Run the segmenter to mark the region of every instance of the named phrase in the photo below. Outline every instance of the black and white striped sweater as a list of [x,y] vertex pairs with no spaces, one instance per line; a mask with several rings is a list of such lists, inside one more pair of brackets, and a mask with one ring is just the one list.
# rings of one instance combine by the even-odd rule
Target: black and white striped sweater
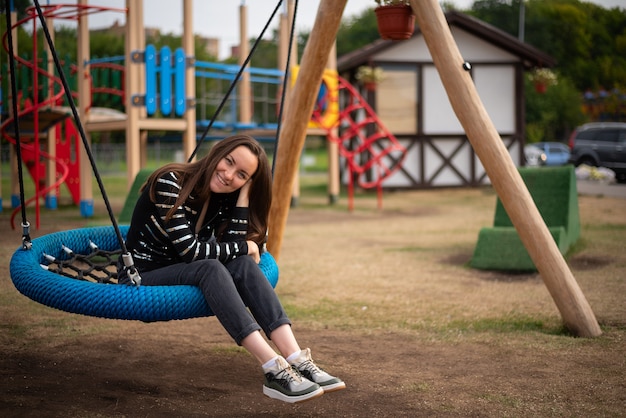
[[[217,259],[224,263],[248,252],[246,240],[249,212],[248,207],[235,207],[239,191],[228,194],[212,194],[202,228],[196,235],[196,225],[204,203],[190,196],[184,205],[178,207],[172,217],[165,223],[165,217],[177,198],[181,185],[173,172],[168,172],[156,180],[156,202],[150,201],[149,186],[144,189],[135,207],[126,240],[126,244],[136,267],[140,273],[168,265],[183,262],[187,263],[200,259]],[[216,235],[222,225],[227,226],[217,241]]]

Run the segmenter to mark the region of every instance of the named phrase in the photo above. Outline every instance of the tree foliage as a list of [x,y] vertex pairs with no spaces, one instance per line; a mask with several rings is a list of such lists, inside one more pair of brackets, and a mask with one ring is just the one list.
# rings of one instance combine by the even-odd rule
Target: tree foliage
[[520,0],[505,1],[499,0],[478,0],[473,3],[470,11],[465,11],[465,13],[471,14],[486,22],[491,24],[508,33],[514,36],[519,36],[519,22]]
[[346,53],[353,51],[373,42],[380,38],[377,29],[376,17],[373,8],[364,11],[359,15],[342,20],[337,36],[337,55],[340,56]]
[[[606,9],[592,3],[575,0],[527,0],[524,4],[525,18],[524,41],[551,55],[558,62],[555,69],[559,76],[559,85],[549,88],[546,94],[540,95],[527,86],[526,93],[526,113],[528,141],[564,139],[575,126],[587,120],[619,120],[625,118],[626,96],[626,9]],[[519,0],[480,0],[474,2],[468,13],[514,36],[519,34],[519,16],[521,12]],[[606,103],[622,102],[613,108]]]
[[18,20],[26,16],[26,9],[32,5],[31,0],[0,0],[0,7],[3,13],[5,12],[7,3],[8,1],[10,6],[11,4],[17,13]]
[[[626,79],[626,9],[615,8],[605,9],[595,4],[576,0],[526,0],[525,5],[525,37],[524,41],[553,56],[558,61],[557,68],[561,75],[570,79],[578,90],[621,87]],[[468,13],[514,36],[519,34],[520,0],[476,0]]]

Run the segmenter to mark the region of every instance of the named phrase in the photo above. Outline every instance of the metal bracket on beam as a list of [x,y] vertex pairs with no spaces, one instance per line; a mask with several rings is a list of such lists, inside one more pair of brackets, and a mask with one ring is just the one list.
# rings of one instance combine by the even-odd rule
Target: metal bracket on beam
[[131,96],[131,104],[134,106],[145,106],[146,101],[145,99],[145,95],[136,94]]
[[143,51],[132,51],[130,54],[131,61],[135,63],[143,63],[145,60],[145,52]]

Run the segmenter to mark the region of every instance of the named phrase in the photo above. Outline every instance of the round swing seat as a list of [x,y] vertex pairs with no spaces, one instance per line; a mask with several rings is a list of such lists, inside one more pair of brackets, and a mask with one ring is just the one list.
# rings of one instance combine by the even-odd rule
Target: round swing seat
[[[185,285],[163,286],[135,286],[97,283],[63,276],[48,270],[41,265],[47,264],[44,254],[49,255],[61,260],[70,258],[63,246],[70,248],[75,254],[88,254],[93,250],[89,242],[93,242],[100,249],[107,251],[119,250],[119,244],[113,226],[105,226],[62,231],[46,235],[32,240],[32,248],[28,250],[18,248],[12,257],[10,264],[11,276],[15,287],[24,295],[41,304],[68,312],[97,317],[113,319],[138,320],[146,322],[165,321],[209,316],[213,315],[198,287]],[[260,267],[272,286],[276,286],[278,279],[278,269],[274,258],[266,251],[261,257]],[[120,231],[125,240],[128,226],[121,226]]]

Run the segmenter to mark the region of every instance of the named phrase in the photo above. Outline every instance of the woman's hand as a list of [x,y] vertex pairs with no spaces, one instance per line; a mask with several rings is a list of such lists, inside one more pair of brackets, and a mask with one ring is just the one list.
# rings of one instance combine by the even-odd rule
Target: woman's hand
[[237,207],[248,207],[249,205],[249,193],[252,181],[250,178],[245,184],[241,187],[237,202]]
[[260,253],[259,248],[256,242],[249,240],[247,241],[248,251],[248,255],[252,257],[254,259],[255,263],[259,264],[260,260]]

